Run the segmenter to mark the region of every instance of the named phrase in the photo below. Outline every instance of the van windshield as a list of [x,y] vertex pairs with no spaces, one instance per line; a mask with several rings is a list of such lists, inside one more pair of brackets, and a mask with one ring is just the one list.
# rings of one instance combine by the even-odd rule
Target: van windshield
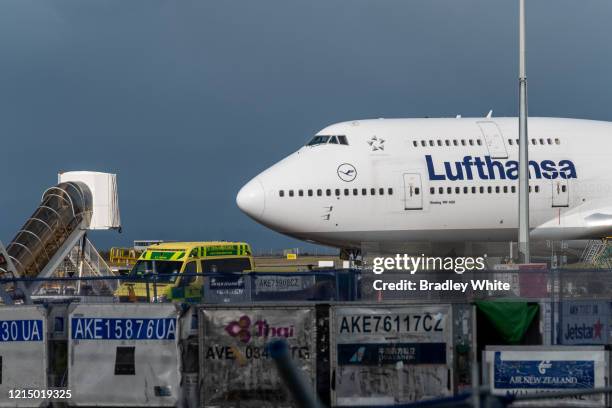
[[157,274],[158,276],[156,281],[159,283],[174,283],[176,280],[182,266],[183,262],[179,261],[166,261],[144,260],[140,260],[139,259],[130,273],[130,277],[141,278],[148,274]]
[[208,259],[202,260],[202,268],[203,272],[242,272],[246,270],[250,270],[251,266],[249,258],[226,258],[222,259]]

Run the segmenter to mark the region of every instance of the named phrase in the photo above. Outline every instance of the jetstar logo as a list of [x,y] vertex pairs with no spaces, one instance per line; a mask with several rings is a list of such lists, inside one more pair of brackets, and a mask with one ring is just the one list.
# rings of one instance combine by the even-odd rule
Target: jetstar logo
[[602,339],[602,330],[604,326],[599,318],[595,324],[589,325],[585,323],[580,324],[576,323],[572,324],[567,324],[564,336],[566,340],[589,340]]
[[242,343],[248,343],[254,337],[261,337],[265,338],[282,337],[287,338],[294,337],[294,326],[273,326],[268,324],[267,320],[257,320],[252,326],[250,317],[243,315],[238,320],[232,321],[225,327],[226,332],[233,337],[237,337]]
[[[476,178],[484,180],[493,180],[500,179],[517,180],[519,171],[518,161],[514,160],[510,160],[500,161],[493,159],[489,156],[479,157],[465,156],[462,161],[451,162],[445,161],[442,166],[444,170],[437,168],[431,155],[425,155],[430,180],[448,180],[452,181],[459,180],[472,180]],[[541,179],[568,179],[577,178],[575,166],[571,160],[561,160],[557,163],[551,160],[544,160],[540,162],[529,160],[529,170],[530,178]]]

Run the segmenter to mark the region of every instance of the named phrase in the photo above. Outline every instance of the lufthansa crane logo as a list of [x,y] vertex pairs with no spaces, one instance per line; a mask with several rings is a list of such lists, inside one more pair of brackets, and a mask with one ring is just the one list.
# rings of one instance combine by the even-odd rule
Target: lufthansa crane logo
[[338,175],[340,179],[346,182],[350,182],[354,180],[357,176],[357,172],[354,166],[345,162],[338,167],[337,172]]

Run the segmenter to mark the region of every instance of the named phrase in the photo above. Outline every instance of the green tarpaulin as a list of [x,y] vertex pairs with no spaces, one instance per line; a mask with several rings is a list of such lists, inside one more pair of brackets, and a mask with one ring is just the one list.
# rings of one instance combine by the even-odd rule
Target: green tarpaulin
[[538,304],[529,304],[525,302],[508,302],[486,301],[477,301],[476,305],[480,311],[484,314],[493,325],[504,340],[510,344],[517,344],[521,341],[532,321],[539,309]]

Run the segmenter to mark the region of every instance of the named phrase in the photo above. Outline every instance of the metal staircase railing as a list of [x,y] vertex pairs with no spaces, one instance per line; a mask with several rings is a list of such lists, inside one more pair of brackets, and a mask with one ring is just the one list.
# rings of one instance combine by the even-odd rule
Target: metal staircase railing
[[582,253],[580,261],[583,263],[597,265],[604,264],[601,266],[608,266],[607,257],[602,256],[607,253],[608,245],[608,241],[604,239],[602,240],[590,240]]
[[[74,266],[79,277],[88,276],[115,276],[108,264],[99,253],[89,239],[85,236],[82,241],[71,250],[67,257]],[[117,281],[113,280],[107,281],[91,281],[89,287],[94,293],[101,294],[112,294],[117,288]]]

